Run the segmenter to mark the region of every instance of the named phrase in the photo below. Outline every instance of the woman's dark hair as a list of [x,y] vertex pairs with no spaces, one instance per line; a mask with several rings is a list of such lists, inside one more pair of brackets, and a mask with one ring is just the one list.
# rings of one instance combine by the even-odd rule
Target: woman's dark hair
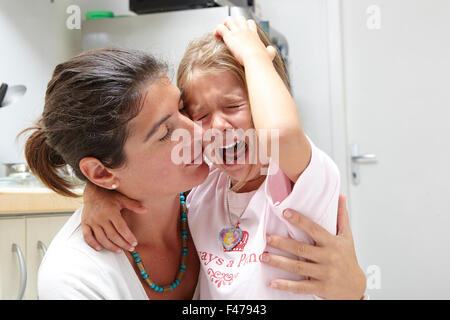
[[23,131],[33,130],[25,144],[25,156],[31,170],[50,188],[56,192],[68,196],[78,196],[71,191],[72,183],[61,174],[61,169],[68,164],[80,180],[88,181],[79,168],[79,162],[85,157],[94,157],[110,168],[120,167],[126,160],[123,149],[128,134],[127,123],[139,114],[142,105],[144,88],[162,76],[166,68],[163,64],[147,53],[135,50],[119,49],[98,49],[84,52],[56,66],[46,91],[44,111],[36,125]]

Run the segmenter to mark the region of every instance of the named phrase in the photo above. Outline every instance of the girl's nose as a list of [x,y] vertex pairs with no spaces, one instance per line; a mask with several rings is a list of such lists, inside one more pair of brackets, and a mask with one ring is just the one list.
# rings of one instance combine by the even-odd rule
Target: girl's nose
[[216,114],[212,116],[211,125],[211,127],[220,131],[224,131],[233,129],[233,127],[222,114]]

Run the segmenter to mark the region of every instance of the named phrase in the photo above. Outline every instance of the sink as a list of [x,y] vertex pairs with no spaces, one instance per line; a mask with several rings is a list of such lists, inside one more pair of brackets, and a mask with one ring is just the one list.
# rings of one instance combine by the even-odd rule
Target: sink
[[[33,175],[28,176],[24,177],[17,176],[13,177],[4,177],[0,178],[0,193],[52,193],[53,191],[47,187],[38,179]],[[84,186],[80,186],[72,191],[77,192],[83,192]]]

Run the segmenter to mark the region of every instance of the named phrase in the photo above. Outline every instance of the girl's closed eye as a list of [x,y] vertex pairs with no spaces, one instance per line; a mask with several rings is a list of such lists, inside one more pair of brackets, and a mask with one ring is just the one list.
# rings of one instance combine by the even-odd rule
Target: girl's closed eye
[[203,115],[198,115],[194,117],[195,120],[193,121],[200,121],[205,119],[208,115],[209,114],[201,114]]
[[234,106],[229,106],[225,108],[227,109],[235,109],[245,106],[243,105],[232,105]]

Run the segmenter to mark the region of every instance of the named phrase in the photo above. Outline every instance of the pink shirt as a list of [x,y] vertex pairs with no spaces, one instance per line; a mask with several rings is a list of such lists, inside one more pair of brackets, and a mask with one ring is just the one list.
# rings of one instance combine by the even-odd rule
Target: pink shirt
[[266,234],[274,234],[299,240],[310,244],[314,242],[302,231],[289,224],[282,216],[283,209],[290,208],[300,212],[332,233],[336,235],[337,211],[340,183],[339,172],[333,160],[310,141],[312,150],[311,161],[293,187],[289,179],[274,162],[269,163],[268,176],[258,190],[248,193],[239,193],[228,191],[231,219],[234,224],[247,205],[247,207],[239,221],[239,227],[243,232],[243,237],[239,244],[230,251],[226,250],[219,239],[219,234],[222,229],[231,227],[225,204],[225,193],[227,186],[227,175],[216,168],[212,170],[205,182],[192,190],[187,199],[189,210],[189,226],[200,260],[201,267],[199,277],[200,299],[317,299],[317,296],[297,294],[274,289],[268,286],[269,281],[278,278],[283,279],[300,280],[306,278],[270,266],[261,262],[261,254],[266,251],[293,258],[294,256],[266,246]]

